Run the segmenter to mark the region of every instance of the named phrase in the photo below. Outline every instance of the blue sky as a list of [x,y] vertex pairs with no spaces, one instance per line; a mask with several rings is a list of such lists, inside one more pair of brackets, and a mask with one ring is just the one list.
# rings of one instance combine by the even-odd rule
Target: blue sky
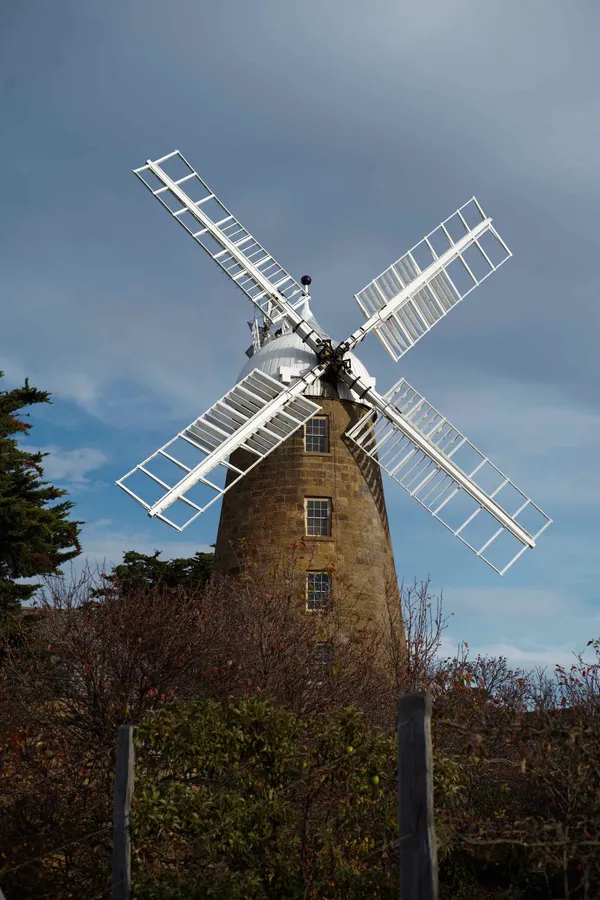
[[0,362],[6,388],[29,381],[53,394],[53,405],[34,411],[31,444],[49,450],[46,476],[68,488],[86,525],[82,540],[89,559],[118,562],[126,549],[162,550],[165,557],[190,555],[214,542],[219,509],[212,509],[180,535],[147,515],[112,483],[228,391],[245,360],[251,307],[135,179],[130,170],[178,147],[257,239],[295,276],[311,273],[314,315],[336,339],[343,339],[363,319],[352,295],[474,194],[515,255],[396,365],[372,336],[359,353],[383,392],[403,374],[555,520],[533,553],[527,553],[500,579],[387,478],[386,492],[398,572],[407,579],[430,577],[452,617],[443,651],[466,639],[473,651],[506,655],[515,666],[569,664],[589,639],[600,635],[599,580],[600,406],[597,232],[600,68],[596,37],[600,30],[600,8],[596,2],[439,0],[308,0],[201,3],[184,0],[107,0],[85,4],[75,0],[5,0],[0,9],[0,76],[2,211],[0,218]]

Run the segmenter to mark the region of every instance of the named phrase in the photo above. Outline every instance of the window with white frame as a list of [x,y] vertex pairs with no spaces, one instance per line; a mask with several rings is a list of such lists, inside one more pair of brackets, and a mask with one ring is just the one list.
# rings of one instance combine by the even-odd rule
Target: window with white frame
[[331,500],[323,498],[305,498],[305,532],[307,536],[329,536],[331,533]]
[[305,441],[305,451],[308,453],[329,453],[328,416],[315,416],[306,422],[304,427]]
[[306,599],[308,611],[317,611],[327,609],[329,604],[331,588],[331,578],[329,572],[308,572],[306,582]]
[[320,642],[314,645],[314,658],[316,663],[325,666],[331,666],[333,662],[333,647],[331,643]]

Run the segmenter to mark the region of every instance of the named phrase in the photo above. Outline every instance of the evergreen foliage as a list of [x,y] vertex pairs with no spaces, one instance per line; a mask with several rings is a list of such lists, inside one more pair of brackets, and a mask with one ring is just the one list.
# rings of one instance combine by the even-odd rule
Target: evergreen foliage
[[142,554],[135,551],[124,552],[122,563],[114,567],[113,571],[105,577],[105,581],[109,586],[94,590],[93,595],[97,597],[112,595],[116,591],[126,596],[133,591],[145,591],[161,588],[178,589],[182,591],[194,591],[204,586],[210,578],[212,569],[213,553],[197,552],[192,558],[179,558],[172,560],[159,560],[161,551],[155,550],[153,555]]
[[80,554],[79,534],[81,522],[71,521],[68,516],[74,504],[70,501],[52,502],[64,496],[66,492],[43,480],[43,460],[47,453],[31,453],[19,446],[17,436],[27,436],[32,426],[19,417],[20,411],[35,404],[51,402],[49,393],[31,387],[26,378],[24,387],[0,392],[0,616],[18,610],[21,603],[29,599],[40,584],[18,584],[17,579],[60,573],[60,566]]
[[265,900],[272,897],[398,897],[396,789],[395,785],[395,734],[381,734],[365,726],[361,713],[352,707],[316,721],[305,720],[263,698],[250,697],[220,704],[213,701],[168,704],[136,729],[137,765],[133,816],[135,893],[141,899],[170,898],[174,900]]

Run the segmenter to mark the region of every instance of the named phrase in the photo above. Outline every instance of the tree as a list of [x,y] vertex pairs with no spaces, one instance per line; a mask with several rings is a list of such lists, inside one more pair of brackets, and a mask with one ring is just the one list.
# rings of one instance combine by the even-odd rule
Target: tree
[[[80,900],[106,896],[110,882],[111,827],[115,736],[120,723],[138,725],[133,850],[137,898],[182,900],[266,897],[383,897],[393,895],[394,851],[395,798],[396,698],[402,690],[427,689],[434,695],[432,726],[434,787],[441,896],[461,900],[499,898],[593,900],[600,877],[600,641],[590,641],[597,661],[582,661],[551,683],[509,668],[504,658],[468,657],[466,643],[454,659],[433,659],[445,621],[424,584],[401,591],[410,658],[405,664],[394,610],[390,611],[390,628],[380,637],[359,630],[348,640],[352,605],[333,603],[332,614],[308,615],[292,569],[268,580],[248,566],[237,580],[211,580],[193,592],[159,584],[125,592],[87,571],[73,585],[60,578],[50,578],[19,647],[8,645],[0,664],[0,882],[7,897],[62,896]],[[314,655],[315,642],[332,645],[333,665]],[[105,586],[102,602],[90,603],[91,593]]]
[[[292,562],[289,569],[266,581],[249,567],[238,580],[214,580],[193,592],[163,585],[139,587],[129,593],[106,587],[107,579],[84,569],[75,583],[64,578],[49,579],[20,647],[8,646],[0,665],[0,881],[7,896],[71,895],[75,900],[104,896],[110,879],[110,848],[115,739],[118,724],[150,721],[172,703],[201,704],[200,709],[215,709],[224,741],[229,733],[222,718],[230,703],[239,708],[248,700],[263,698],[302,726],[307,737],[329,736],[320,754],[322,760],[353,759],[347,777],[342,770],[321,784],[315,753],[305,758],[310,779],[303,778],[291,798],[281,797],[274,770],[266,787],[276,792],[265,808],[266,828],[279,807],[298,823],[300,802],[307,813],[306,852],[307,878],[317,885],[327,873],[327,891],[341,891],[360,874],[349,870],[358,856],[368,867],[365,884],[385,883],[394,867],[383,855],[388,816],[396,813],[392,753],[384,752],[385,763],[369,753],[370,771],[364,772],[367,729],[395,748],[395,682],[378,670],[375,635],[358,630],[355,641],[345,639],[354,614],[350,597],[337,615],[306,615],[304,593],[299,590]],[[350,705],[360,710],[363,720],[356,733],[338,733],[339,715]],[[269,863],[256,838],[248,836],[253,859],[245,874],[268,871]],[[256,777],[251,813],[257,828],[266,796]],[[234,793],[227,834],[236,841],[243,839],[234,817],[242,811]],[[320,641],[333,645],[334,666],[324,666],[313,650]],[[453,773],[439,763],[435,772],[444,778],[438,797],[452,794]],[[332,889],[329,874],[341,847],[342,868]],[[142,797],[142,755],[135,795]],[[438,837],[440,857],[446,835],[440,821]],[[299,878],[286,862],[281,877]],[[90,603],[91,595],[105,588],[101,602]],[[353,789],[344,791],[344,778],[351,776]],[[152,844],[151,823],[146,821],[145,835]],[[145,807],[149,818],[165,812]],[[287,741],[286,728],[273,737]],[[195,717],[200,733],[207,723]],[[160,859],[157,875],[167,874]],[[222,797],[220,784],[215,785],[216,796]]]
[[192,592],[205,585],[211,577],[213,553],[197,552],[192,558],[179,558],[172,560],[159,560],[161,551],[155,550],[152,556],[132,551],[124,552],[123,562],[115,567],[105,579],[105,584],[94,592],[93,596],[104,597],[117,593],[126,597],[135,591],[159,588],[174,588]]
[[32,426],[17,416],[21,410],[34,404],[51,402],[49,393],[30,387],[27,378],[23,387],[7,391],[0,391],[0,615],[17,610],[20,603],[29,599],[39,586],[38,584],[18,584],[17,579],[41,575],[60,574],[60,566],[80,554],[79,527],[83,523],[69,520],[68,514],[74,505],[70,500],[48,505],[67,493],[42,480],[43,470],[42,462],[47,453],[32,453],[19,447],[16,435],[27,435]]
[[266,900],[271,897],[388,898],[398,897],[395,733],[383,734],[366,726],[359,710],[351,707],[316,720],[305,719],[264,699],[253,696],[223,703],[211,701],[168,703],[136,729],[137,758],[133,818],[135,896],[141,899],[199,900],[206,897],[222,900]]

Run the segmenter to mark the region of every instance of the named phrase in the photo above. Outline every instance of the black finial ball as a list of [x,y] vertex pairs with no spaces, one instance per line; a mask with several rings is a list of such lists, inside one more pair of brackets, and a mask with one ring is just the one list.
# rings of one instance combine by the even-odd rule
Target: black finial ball
[[303,275],[301,279],[301,284],[306,287],[307,287],[311,284],[312,280],[310,276],[308,275]]

